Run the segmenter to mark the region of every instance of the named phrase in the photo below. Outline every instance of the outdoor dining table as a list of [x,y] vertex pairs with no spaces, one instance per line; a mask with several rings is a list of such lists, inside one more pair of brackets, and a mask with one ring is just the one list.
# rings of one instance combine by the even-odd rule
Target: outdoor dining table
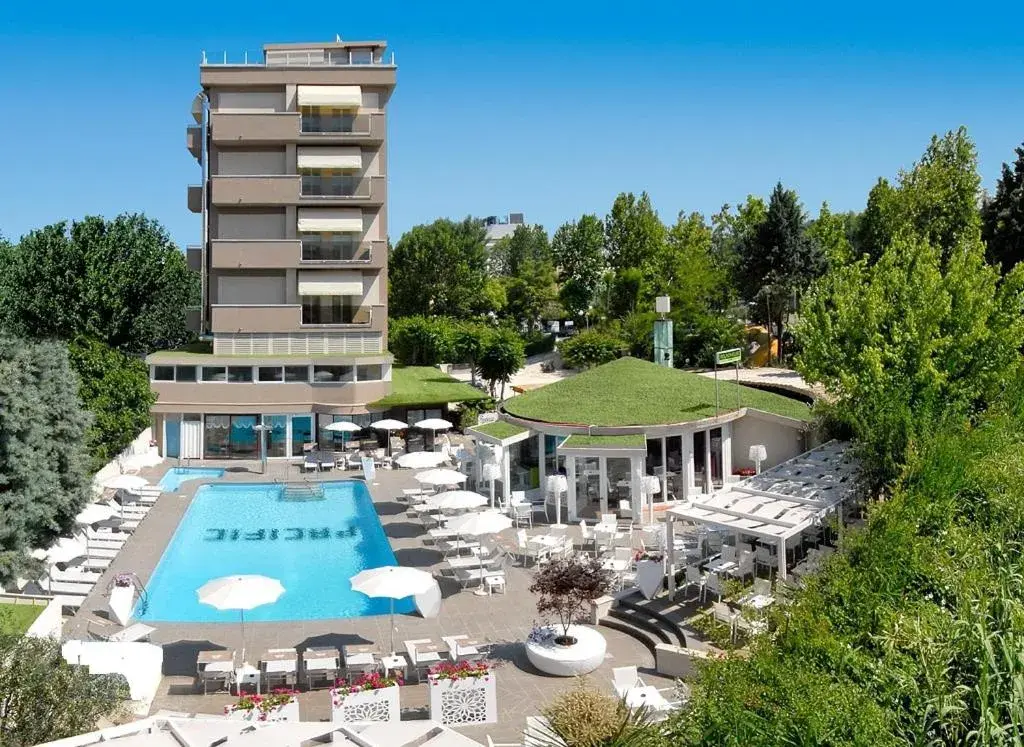
[[654,686],[632,687],[626,692],[625,701],[627,707],[632,709],[644,707],[657,711],[665,709],[669,707],[669,703]]
[[629,560],[614,558],[610,558],[603,561],[601,566],[603,570],[611,571],[617,573],[623,573],[629,569],[630,564]]
[[561,545],[564,541],[564,537],[553,535],[536,535],[527,539],[527,542],[549,548],[555,547]]
[[718,574],[732,570],[739,567],[735,561],[724,560],[720,559],[708,563],[706,567],[712,573]]

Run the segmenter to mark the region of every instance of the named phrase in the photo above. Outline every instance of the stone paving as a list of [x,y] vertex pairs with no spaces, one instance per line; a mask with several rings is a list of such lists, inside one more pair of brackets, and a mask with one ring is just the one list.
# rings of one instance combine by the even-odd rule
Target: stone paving
[[[500,742],[518,741],[527,715],[533,715],[558,692],[574,685],[570,680],[543,675],[529,665],[521,642],[537,617],[534,598],[528,591],[533,570],[514,566],[507,570],[507,593],[481,597],[460,589],[452,580],[440,579],[444,600],[439,618],[429,621],[413,615],[396,615],[395,646],[408,639],[463,634],[493,642],[492,658],[497,662],[499,724],[461,728],[462,732],[483,742],[485,733]],[[164,679],[152,708],[217,714],[234,699],[225,693],[204,695],[193,687],[197,652],[206,649],[241,649],[239,625],[220,623],[162,623],[151,639],[164,647]],[[118,555],[75,617],[65,625],[65,637],[84,637],[99,625],[109,625],[105,611],[105,592],[114,573],[133,572],[146,583],[198,487],[205,482],[201,479],[184,483],[179,492],[163,494]],[[389,616],[246,624],[247,659],[252,663],[269,648],[374,642],[386,649],[390,642]],[[441,554],[423,542],[423,525],[405,514],[405,505],[394,500],[402,488],[415,486],[412,470],[380,470],[370,492],[399,564],[435,571],[441,568]],[[602,627],[609,648],[605,663],[589,677],[595,685],[611,691],[611,667],[632,664],[639,665],[646,681],[662,688],[672,684],[653,673],[653,660],[647,649],[626,635]],[[223,479],[232,482],[301,481],[296,466],[271,462],[263,475],[259,464],[233,462],[220,464],[229,470]],[[299,695],[302,720],[319,720],[331,717],[328,692],[320,690]],[[426,718],[427,692],[425,683],[402,687],[402,705],[405,718]],[[166,465],[141,473],[154,481],[167,469]],[[347,475],[336,472],[323,475],[325,479],[339,479]]]

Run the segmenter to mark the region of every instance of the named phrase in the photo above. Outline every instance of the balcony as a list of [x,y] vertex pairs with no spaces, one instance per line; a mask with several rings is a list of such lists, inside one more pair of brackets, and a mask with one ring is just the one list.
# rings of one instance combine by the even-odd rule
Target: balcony
[[385,116],[382,112],[351,115],[334,115],[330,116],[300,115],[301,142],[330,143],[359,142],[383,142],[385,134]]
[[202,142],[202,128],[198,126],[189,126],[186,130],[186,143],[188,151],[198,160],[201,159],[203,143]]
[[191,245],[186,247],[186,257],[188,268],[193,271],[200,272],[202,268],[202,246]]
[[187,189],[187,203],[189,211],[195,213],[201,213],[203,209],[203,191],[201,185],[189,185]]
[[297,112],[235,113],[231,112],[219,113],[213,112],[210,116],[212,143],[223,145],[262,145],[295,142],[325,144],[364,143],[383,142],[385,135],[385,116],[383,112],[368,113],[345,117],[305,117]]
[[303,203],[330,204],[360,203],[373,204],[380,204],[384,202],[385,176],[373,176],[351,175],[329,176],[314,174],[304,174],[301,178],[301,195]]
[[386,306],[360,307],[349,322],[322,324],[304,324],[302,320],[302,305],[221,305],[211,305],[211,333],[298,332],[313,329],[356,329],[381,332],[385,330],[387,322]]
[[384,203],[386,190],[386,176],[360,177],[352,176],[328,177],[324,176],[272,175],[254,176],[215,176],[211,178],[211,204],[218,206],[268,206],[305,205],[332,206],[355,205],[380,205]]
[[319,237],[308,237],[305,241],[285,240],[214,239],[211,243],[211,268],[216,269],[289,269],[303,267],[339,267],[357,265],[361,268],[376,269],[383,267],[386,259],[386,242],[363,242],[348,246],[321,245]]
[[325,242],[317,234],[302,238],[301,255],[300,260],[303,267],[358,265],[362,268],[377,269],[383,267],[387,253],[386,242]]

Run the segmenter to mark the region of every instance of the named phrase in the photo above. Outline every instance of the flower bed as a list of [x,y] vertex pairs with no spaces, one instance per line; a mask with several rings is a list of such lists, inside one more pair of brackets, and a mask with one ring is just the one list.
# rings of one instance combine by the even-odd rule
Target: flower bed
[[404,683],[400,675],[384,676],[377,672],[361,675],[352,681],[338,680],[331,691],[332,715],[332,723],[343,723],[396,721],[400,720],[400,705],[399,686]]
[[430,697],[430,718],[443,724],[448,725],[497,722],[496,691],[496,677],[491,665],[486,662],[442,662],[428,670],[428,686]]
[[225,706],[224,713],[228,718],[247,721],[299,721],[298,701],[295,697],[298,691],[283,688],[279,688],[266,695],[255,694],[242,696],[235,705]]

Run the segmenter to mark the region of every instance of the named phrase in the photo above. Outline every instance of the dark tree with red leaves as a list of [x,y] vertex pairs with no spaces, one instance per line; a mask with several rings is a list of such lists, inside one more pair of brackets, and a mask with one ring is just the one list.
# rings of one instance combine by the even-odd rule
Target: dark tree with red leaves
[[538,595],[537,608],[539,614],[544,615],[550,613],[557,615],[563,633],[555,642],[567,646],[575,642],[568,634],[569,626],[581,616],[588,603],[608,593],[612,587],[612,574],[603,569],[600,560],[578,556],[573,558],[553,560],[538,572],[529,590]]

